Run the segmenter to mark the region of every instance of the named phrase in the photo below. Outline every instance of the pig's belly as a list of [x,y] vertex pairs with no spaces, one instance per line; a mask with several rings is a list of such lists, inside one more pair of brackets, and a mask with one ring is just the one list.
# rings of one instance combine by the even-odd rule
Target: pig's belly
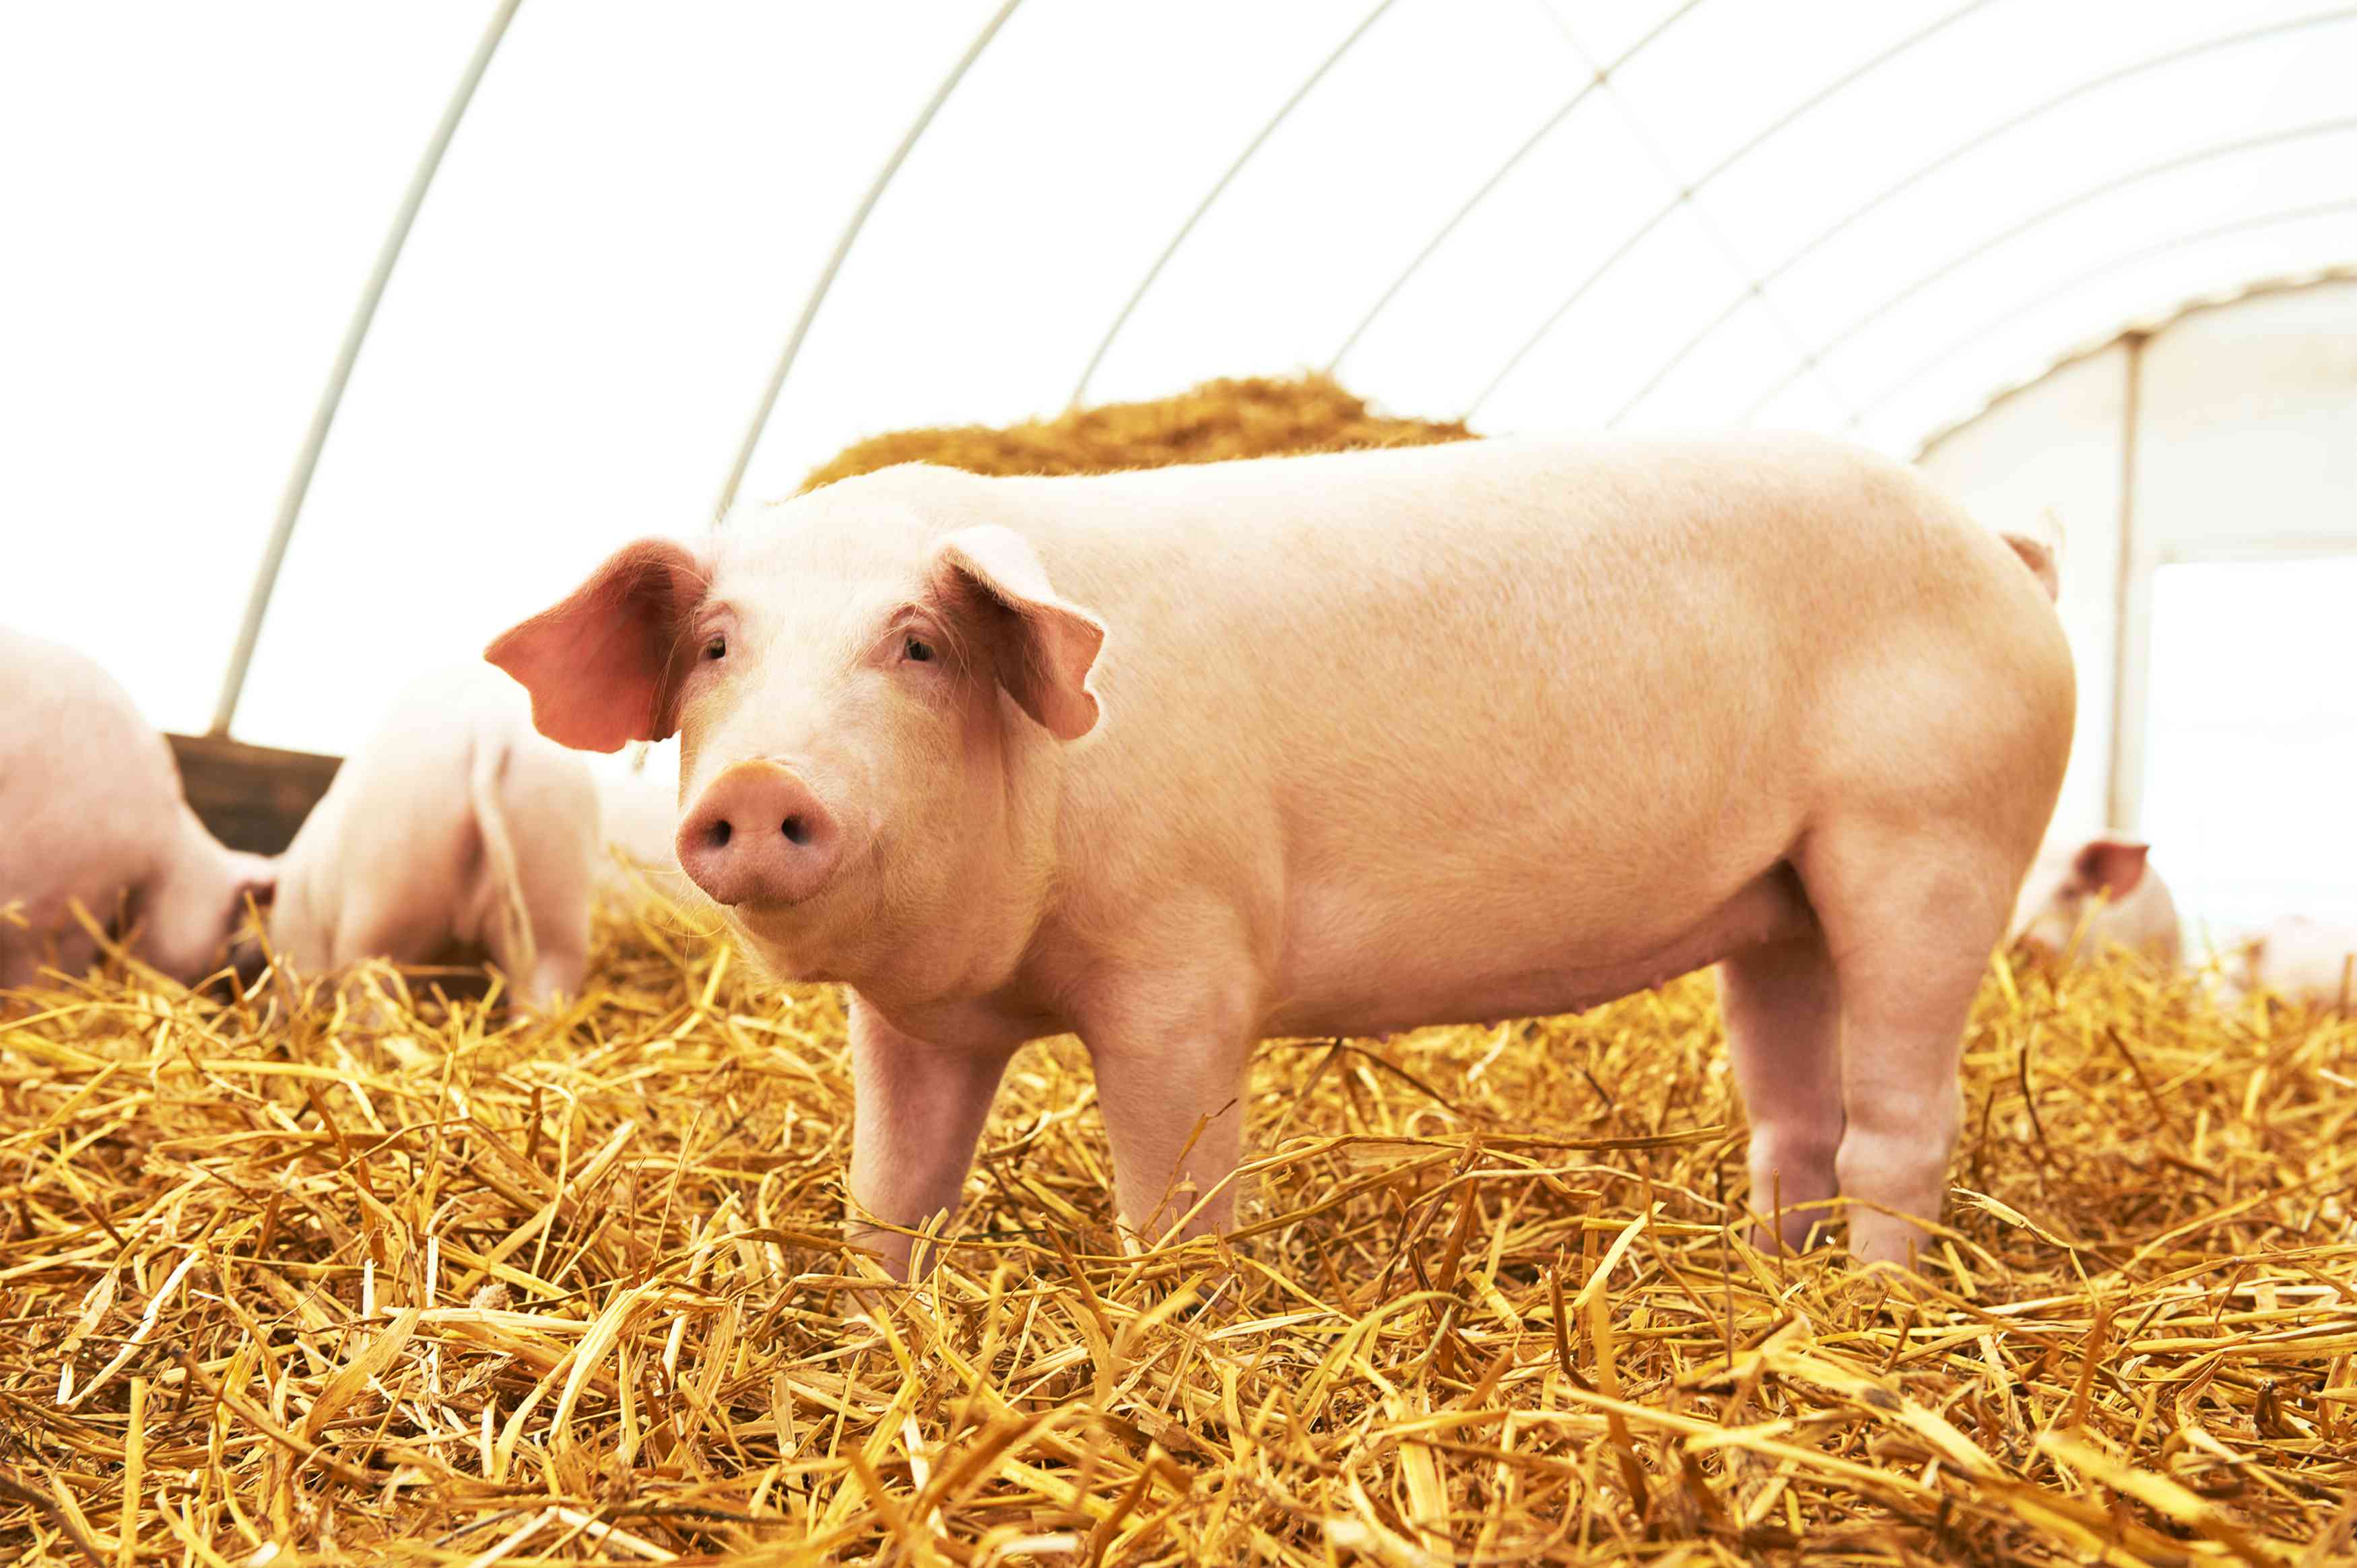
[[1577,1011],[1652,987],[1732,955],[1806,932],[1814,920],[1792,868],[1780,863],[1725,900],[1672,926],[1667,938],[1601,941],[1579,921],[1548,918],[1524,902],[1500,908],[1491,919],[1458,918],[1444,928],[1415,930],[1411,940],[1377,924],[1326,918],[1288,953],[1264,1033],[1273,1036],[1378,1035],[1432,1026],[1474,1023]]

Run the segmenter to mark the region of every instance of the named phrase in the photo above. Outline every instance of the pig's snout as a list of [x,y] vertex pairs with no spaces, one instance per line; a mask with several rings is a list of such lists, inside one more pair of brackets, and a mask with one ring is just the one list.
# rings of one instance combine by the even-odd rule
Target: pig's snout
[[795,903],[813,896],[827,885],[839,866],[844,835],[838,823],[810,788],[788,769],[773,763],[756,761],[730,766],[705,789],[678,831],[675,846],[680,867],[706,895],[724,906]]

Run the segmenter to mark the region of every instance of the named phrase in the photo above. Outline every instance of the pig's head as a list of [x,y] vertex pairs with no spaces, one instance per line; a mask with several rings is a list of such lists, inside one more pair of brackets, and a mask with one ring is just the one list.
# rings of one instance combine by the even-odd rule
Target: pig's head
[[274,859],[221,846],[184,804],[183,820],[174,852],[157,879],[140,893],[136,913],[139,955],[155,968],[189,984],[231,963],[237,957],[237,937],[245,922],[248,900],[266,908],[275,886],[277,868]]
[[2149,845],[2141,842],[2107,836],[2092,839],[2072,849],[2042,854],[2029,875],[2017,906],[2013,932],[2013,942],[2032,951],[2050,955],[2065,951],[2097,902],[2116,906],[2136,890],[2146,875]]
[[681,736],[679,865],[781,977],[909,983],[948,983],[1015,956],[984,951],[1026,937],[1049,873],[1053,790],[1040,787],[1064,744],[1090,732],[1099,714],[1089,675],[1104,632],[1092,615],[1060,597],[1029,543],[1013,530],[909,504],[899,489],[853,482],[749,515],[700,545],[643,539],[611,555],[573,595],[495,639],[486,656],[531,691],[536,726],[561,744],[594,751]]

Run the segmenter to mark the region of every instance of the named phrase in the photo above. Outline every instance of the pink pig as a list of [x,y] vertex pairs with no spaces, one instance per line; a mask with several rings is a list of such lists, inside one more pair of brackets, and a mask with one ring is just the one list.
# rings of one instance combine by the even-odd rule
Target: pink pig
[[402,694],[376,734],[347,760],[286,852],[268,928],[273,946],[307,977],[372,958],[420,964],[483,952],[500,966],[519,1003],[539,1008],[557,993],[579,994],[587,950],[590,889],[598,849],[598,802],[587,764],[533,733],[519,693],[477,666],[426,679]]
[[2148,845],[2137,841],[2105,835],[2041,854],[2034,865],[2017,906],[2014,942],[2032,950],[2058,956],[2068,951],[2085,961],[2117,946],[2155,958],[2174,970],[2181,961],[2180,924],[2174,902],[2160,876],[2147,864]]
[[102,925],[127,909],[135,956],[186,984],[223,965],[248,893],[266,897],[274,875],[270,860],[224,848],[207,832],[187,803],[171,748],[119,685],[91,660],[57,644],[0,628],[0,990],[29,984],[44,961],[69,974],[81,974],[96,956],[97,945],[70,913],[76,899]]
[[2073,726],[2072,665],[2031,544],[2008,548],[1894,462],[1818,438],[1512,440],[1056,478],[990,478],[909,465],[738,514],[704,543],[646,539],[615,553],[572,596],[498,638],[487,655],[528,687],[544,734],[589,750],[682,735],[681,865],[780,977],[847,983],[856,1102],[850,1175],[856,1235],[906,1270],[912,1228],[955,1206],[1002,1069],[1025,1041],[1075,1031],[1092,1054],[1124,1220],[1148,1236],[1224,1227],[1232,1209],[1247,1059],[1264,1036],[1374,1035],[1426,1025],[1582,1009],[1714,962],[1751,1130],[1752,1203],[1793,1243],[1844,1193],[1855,1255],[1905,1260],[1940,1209],[1959,1117],[1956,1079],[1965,1015],[2054,806]]
[[2301,915],[2278,918],[2247,944],[2236,965],[2235,989],[2243,993],[2268,992],[2289,1003],[2322,1009],[2340,1009],[2357,998],[2357,929],[2320,922]]

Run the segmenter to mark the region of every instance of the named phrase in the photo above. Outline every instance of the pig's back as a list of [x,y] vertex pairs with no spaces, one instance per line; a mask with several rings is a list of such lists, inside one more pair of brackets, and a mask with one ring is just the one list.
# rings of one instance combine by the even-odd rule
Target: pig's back
[[[1102,614],[1110,630],[1098,674],[1107,764],[1135,746],[1294,778],[1324,778],[1355,759],[1456,771],[1511,763],[1523,783],[1609,783],[1561,743],[1634,741],[1709,721],[1718,739],[1792,732],[1853,682],[1900,662],[1927,635],[2030,685],[2060,630],[2034,580],[2007,550],[1898,466],[1815,437],[1759,437],[1711,443],[1491,441],[1403,451],[1165,469],[1094,480],[1032,481],[1022,521],[1061,593]],[[1751,771],[1733,758],[1694,781],[1714,796]],[[1654,778],[1613,798],[1632,810],[1662,798]],[[1792,747],[1781,745],[1773,771],[1789,778]]]
[[479,750],[514,744],[521,736],[548,746],[532,732],[520,689],[497,673],[467,668],[430,673],[400,691],[369,736],[346,758],[327,793],[290,844],[281,875],[280,902],[288,905],[289,929],[306,932],[314,950],[297,959],[325,968],[340,932],[359,927],[397,927],[419,932],[415,949],[391,955],[404,961],[425,961],[447,940],[469,941],[483,856],[469,782]]
[[[2044,594],[2012,553],[1897,465],[1816,438],[1758,436],[1716,442],[1504,442],[1163,470],[1091,480],[1005,480],[1003,516],[1032,539],[1060,593],[1099,613],[1110,629],[1095,679],[1105,719],[1069,757],[1067,857],[1134,872],[1113,897],[1141,897],[1170,874],[1226,880],[1281,944],[1331,928],[1363,945],[1370,922],[1495,919],[1497,888],[1555,887],[1536,923],[1590,950],[1651,951],[1774,867],[1831,795],[1953,788],[1959,801],[2007,782],[2021,744],[2067,749],[2071,699],[2067,650]],[[1652,929],[1628,929],[1631,908],[1660,910]]]

